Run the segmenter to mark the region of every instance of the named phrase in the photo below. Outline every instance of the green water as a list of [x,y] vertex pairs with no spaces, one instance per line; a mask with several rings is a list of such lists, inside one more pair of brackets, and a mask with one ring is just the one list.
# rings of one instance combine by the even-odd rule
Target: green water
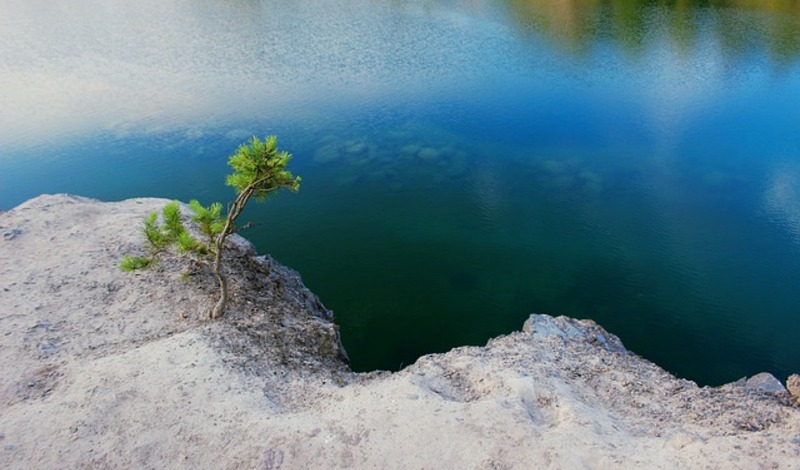
[[301,190],[248,209],[244,217],[258,223],[245,234],[262,251],[299,270],[309,286],[335,314],[355,370],[398,369],[426,353],[443,351],[519,329],[530,312],[593,318],[621,338],[629,348],[681,376],[713,385],[765,370],[782,377],[800,370],[800,295],[795,287],[800,268],[800,12],[792,1],[755,8],[735,2],[618,2],[456,1],[206,2],[148,1],[140,3],[76,1],[68,10],[46,3],[0,0],[0,149],[0,211],[42,192],[69,192],[110,200],[141,196],[227,201],[233,194],[223,184],[226,157],[249,135],[279,134],[281,146],[295,154],[291,170],[303,177]]

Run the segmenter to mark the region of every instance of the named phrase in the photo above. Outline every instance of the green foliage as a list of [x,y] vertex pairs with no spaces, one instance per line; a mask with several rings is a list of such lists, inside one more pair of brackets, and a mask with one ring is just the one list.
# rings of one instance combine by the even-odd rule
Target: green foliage
[[263,141],[254,136],[249,143],[241,145],[235,154],[230,157],[228,163],[235,171],[226,177],[226,184],[235,188],[238,195],[247,190],[252,190],[252,196],[261,201],[268,195],[276,190],[284,188],[297,191],[301,178],[293,176],[286,168],[292,157],[288,152],[277,150],[277,136],[268,136]]
[[174,243],[180,252],[194,252],[204,255],[208,253],[208,247],[198,241],[188,232],[181,219],[179,201],[172,201],[162,208],[162,215],[163,223],[159,224],[157,212],[152,212],[144,221],[142,230],[150,245],[150,257],[133,257],[125,254],[120,264],[120,268],[128,272],[148,268],[154,264],[159,253]]
[[164,221],[162,231],[169,243],[176,242],[187,231],[181,219],[180,210],[178,201],[172,201],[163,208],[162,212]]
[[169,243],[169,241],[160,228],[157,221],[158,216],[156,212],[152,212],[145,220],[143,226],[143,231],[147,239],[151,245],[151,249],[154,251],[159,251],[165,248]]
[[141,257],[132,257],[128,255],[125,255],[120,263],[120,268],[127,272],[131,272],[149,267],[153,263],[152,259]]
[[225,220],[221,215],[223,205],[218,202],[212,203],[209,207],[204,207],[198,200],[191,200],[189,205],[194,214],[191,219],[197,223],[200,232],[207,236],[212,242],[214,237],[222,232],[225,226]]
[[207,246],[199,241],[191,235],[188,231],[185,231],[179,235],[176,241],[178,251],[182,253],[193,252],[204,255],[208,253]]
[[162,209],[163,225],[159,225],[157,212],[152,212],[144,222],[143,227],[143,231],[147,239],[151,245],[151,251],[157,253],[173,243],[178,241],[181,237],[188,233],[180,217],[180,209],[178,201],[172,201]]

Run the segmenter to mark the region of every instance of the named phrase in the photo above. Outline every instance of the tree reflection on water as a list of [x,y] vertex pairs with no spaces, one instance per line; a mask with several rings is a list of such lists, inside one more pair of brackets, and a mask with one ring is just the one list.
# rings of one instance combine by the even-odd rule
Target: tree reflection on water
[[[565,49],[580,55],[588,52],[600,42],[609,41],[621,46],[633,56],[644,54],[651,37],[665,33],[679,51],[691,51],[709,34],[725,56],[736,57],[755,51],[765,51],[774,62],[782,64],[796,60],[800,52],[800,1],[792,0],[761,1],[757,0],[675,1],[641,0],[508,0],[508,4],[517,23],[524,28],[543,34]],[[763,13],[758,15],[737,15],[743,11]]]

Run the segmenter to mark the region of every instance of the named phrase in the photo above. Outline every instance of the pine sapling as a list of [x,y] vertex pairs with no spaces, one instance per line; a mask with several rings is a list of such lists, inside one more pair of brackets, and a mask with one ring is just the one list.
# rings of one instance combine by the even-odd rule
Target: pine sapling
[[286,168],[292,157],[288,152],[277,150],[277,136],[269,136],[263,141],[254,136],[248,144],[241,145],[229,159],[228,164],[235,170],[226,178],[226,184],[233,187],[237,194],[236,199],[229,205],[225,221],[220,231],[213,236],[214,256],[212,270],[217,278],[220,286],[220,296],[210,315],[212,319],[221,317],[224,313],[229,296],[227,279],[221,269],[224,244],[226,237],[236,231],[235,223],[249,200],[253,197],[259,202],[281,189],[289,189],[295,191],[299,189],[300,177],[293,176]]
[[219,283],[220,295],[209,315],[212,320],[223,316],[229,298],[228,281],[222,269],[224,245],[227,237],[237,231],[236,221],[251,198],[261,201],[281,189],[297,190],[301,179],[292,175],[286,168],[292,157],[288,152],[277,150],[277,137],[271,135],[263,141],[254,136],[248,144],[241,145],[228,161],[234,172],[227,176],[226,184],[234,188],[237,195],[234,201],[229,204],[226,216],[222,216],[222,203],[214,203],[206,207],[196,200],[190,201],[189,206],[194,214],[191,218],[206,240],[200,241],[190,234],[182,223],[179,204],[175,200],[162,209],[163,224],[159,225],[157,213],[151,213],[144,222],[143,231],[149,243],[150,257],[137,257],[125,256],[120,264],[121,268],[127,271],[146,268],[154,262],[158,254],[171,245],[175,245],[180,253],[192,253],[212,257],[211,268]]

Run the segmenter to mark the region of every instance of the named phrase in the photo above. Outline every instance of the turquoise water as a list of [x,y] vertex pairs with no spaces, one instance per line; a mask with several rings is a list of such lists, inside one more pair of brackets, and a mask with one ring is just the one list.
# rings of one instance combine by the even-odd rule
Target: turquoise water
[[765,370],[782,377],[800,370],[800,289],[800,15],[793,3],[772,2],[770,8],[739,8],[737,2],[700,2],[679,8],[667,2],[423,1],[329,1],[137,2],[76,0],[67,5],[0,0],[0,179],[0,211],[43,192],[68,192],[110,200],[148,196],[209,201],[232,199],[223,183],[227,156],[249,135],[279,134],[281,146],[295,154],[291,169],[303,177],[301,190],[248,209],[247,217],[261,224],[244,233],[262,250],[295,268],[334,313],[356,370],[401,368],[420,356],[517,330],[530,312],[593,318],[620,337],[629,348],[677,374],[705,384],[717,384]]

